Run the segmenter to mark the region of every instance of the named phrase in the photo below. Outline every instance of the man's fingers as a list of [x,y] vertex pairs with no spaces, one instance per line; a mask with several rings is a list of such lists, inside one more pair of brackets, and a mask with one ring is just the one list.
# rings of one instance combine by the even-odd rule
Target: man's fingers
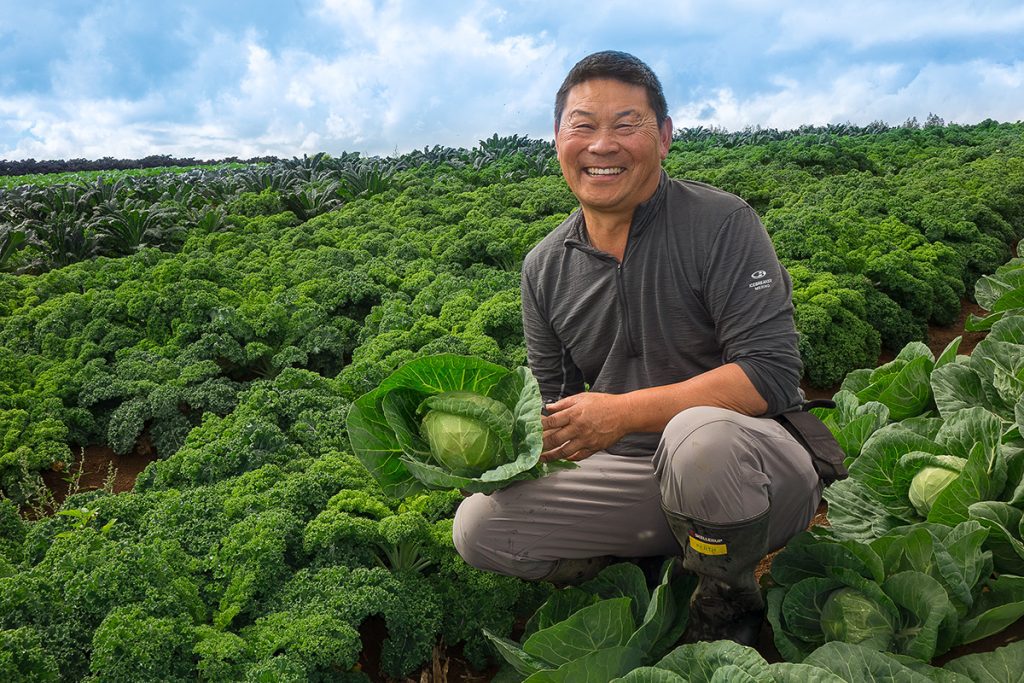
[[552,413],[562,410],[572,405],[575,401],[575,396],[570,396],[545,404],[545,408]]
[[571,461],[577,462],[587,458],[593,455],[594,451],[587,449],[582,449],[575,452],[570,455],[567,455],[564,459]]
[[543,432],[542,439],[544,450],[552,450],[565,444],[569,439],[563,434],[559,434],[559,430],[548,430]]
[[570,420],[570,415],[563,413],[555,413],[550,415],[542,417],[542,426],[545,430],[561,428],[569,424]]
[[588,458],[597,451],[586,447],[580,447],[576,442],[570,441],[566,441],[554,447],[549,448],[541,453],[540,459],[546,462],[559,459],[571,461],[579,461]]
[[[564,441],[556,446],[549,448],[541,453],[540,458],[544,461],[548,461],[560,459],[565,459],[567,455],[567,448],[571,442]],[[547,445],[547,441],[545,441],[545,448]]]

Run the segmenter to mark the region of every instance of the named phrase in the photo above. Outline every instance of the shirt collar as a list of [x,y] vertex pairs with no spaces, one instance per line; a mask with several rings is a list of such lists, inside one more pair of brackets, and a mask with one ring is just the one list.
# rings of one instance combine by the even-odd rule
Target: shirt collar
[[[663,203],[669,179],[667,173],[662,169],[657,189],[650,199],[637,205],[634,211],[628,237],[629,242],[636,240],[645,232]],[[604,253],[591,246],[582,209],[578,209],[573,215],[566,238],[563,243],[565,247],[578,249],[599,255],[605,255]]]

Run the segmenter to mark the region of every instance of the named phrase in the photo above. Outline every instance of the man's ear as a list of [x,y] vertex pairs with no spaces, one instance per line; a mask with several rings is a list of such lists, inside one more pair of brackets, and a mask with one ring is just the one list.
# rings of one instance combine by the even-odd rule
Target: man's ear
[[659,130],[659,136],[661,147],[661,159],[664,160],[667,156],[672,141],[673,127],[671,118],[666,116],[665,120]]

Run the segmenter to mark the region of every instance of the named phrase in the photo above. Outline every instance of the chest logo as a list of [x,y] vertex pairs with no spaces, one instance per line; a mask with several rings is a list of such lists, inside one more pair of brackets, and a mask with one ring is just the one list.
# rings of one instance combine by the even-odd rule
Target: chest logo
[[755,280],[764,278],[767,274],[767,272],[763,270],[758,270],[751,274],[750,278]]

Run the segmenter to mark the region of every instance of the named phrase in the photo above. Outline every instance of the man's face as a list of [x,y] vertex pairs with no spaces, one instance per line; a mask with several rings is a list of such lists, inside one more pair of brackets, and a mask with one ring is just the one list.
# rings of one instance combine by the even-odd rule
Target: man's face
[[556,131],[555,142],[558,158],[565,179],[585,210],[591,213],[630,213],[640,203],[650,198],[656,190],[660,179],[661,162],[667,154],[671,141],[671,120],[667,118],[660,129],[644,88],[611,79],[594,79],[576,85],[569,91],[560,124]]

